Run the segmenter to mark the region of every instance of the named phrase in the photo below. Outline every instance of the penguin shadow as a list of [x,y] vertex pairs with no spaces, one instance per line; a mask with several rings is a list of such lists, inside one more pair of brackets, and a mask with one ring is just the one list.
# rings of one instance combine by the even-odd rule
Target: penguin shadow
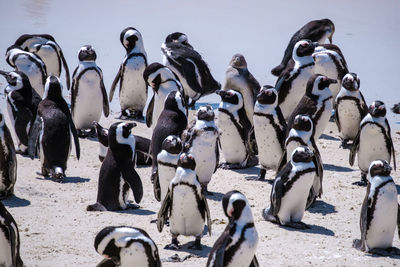
[[328,214],[337,213],[337,212],[334,205],[332,205],[321,200],[316,200],[314,204],[308,209],[308,212],[313,213],[319,213],[323,215],[324,216]]
[[344,172],[353,172],[354,170],[350,168],[341,166],[339,166],[331,164],[323,164],[324,171],[325,170],[329,171]]
[[255,167],[251,167],[240,169],[230,169],[230,170],[240,174],[246,175],[245,178],[250,180],[254,180],[257,179],[259,172],[260,169],[259,168],[254,166]]
[[279,227],[286,229],[284,230],[292,231],[296,231],[306,233],[324,235],[329,236],[333,236],[336,234],[331,230],[322,226],[311,224],[307,224],[309,228],[310,229],[299,229],[288,227],[283,225],[279,225]]
[[[61,183],[63,184],[74,183],[82,183],[89,182],[90,180],[89,178],[75,177],[65,177]],[[53,179],[49,177],[37,176],[36,179],[41,180],[57,182]]]
[[400,194],[400,185],[396,184],[397,193]]
[[400,255],[393,254],[389,255],[391,254],[386,255],[382,255],[369,253],[365,253],[366,256],[374,258],[387,258],[400,259]]
[[206,194],[206,198],[214,201],[221,201],[224,195],[223,193],[217,192],[212,192],[210,191],[211,194]]
[[189,247],[193,245],[194,245],[194,241],[190,241],[186,243],[181,245],[179,251],[184,252],[190,253],[192,255],[203,258],[208,257],[208,255],[210,252],[212,248],[208,246],[203,244],[201,245],[202,249],[203,250],[197,250]]
[[139,208],[130,208],[132,209],[120,210],[112,211],[114,212],[124,214],[140,215],[143,216],[153,215],[157,213],[151,210]]
[[30,201],[26,199],[20,198],[17,196],[13,195],[9,197],[0,201],[6,206],[11,208],[18,207],[25,207],[30,205],[31,203]]
[[320,139],[323,139],[333,141],[340,141],[340,139],[326,134],[322,134],[320,137]]

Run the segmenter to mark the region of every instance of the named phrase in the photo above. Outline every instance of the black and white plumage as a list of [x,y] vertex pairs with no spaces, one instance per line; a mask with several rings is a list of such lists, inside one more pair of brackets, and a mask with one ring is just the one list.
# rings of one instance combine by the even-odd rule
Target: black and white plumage
[[136,203],[140,202],[143,196],[143,186],[141,180],[134,167],[135,167],[133,159],[135,151],[135,137],[131,132],[132,128],[136,126],[136,123],[129,123],[117,122],[112,124],[108,133],[108,143],[109,147],[105,158],[100,169],[98,187],[97,202],[87,207],[87,211],[103,211],[124,210],[128,208],[137,208],[137,205],[130,205],[127,198],[129,194],[129,189],[131,189]]
[[296,43],[293,49],[292,57],[294,61],[293,66],[286,68],[278,78],[274,88],[278,91],[278,103],[285,119],[288,119],[293,109],[300,101],[301,97],[305,94],[307,83],[314,73],[314,67],[315,63],[312,55],[317,44],[309,40],[301,40]]
[[312,187],[315,175],[316,175],[316,167],[314,163],[314,153],[308,147],[302,146],[296,148],[291,155],[291,159],[277,175],[274,181],[270,196],[270,208],[263,209],[263,216],[265,220],[291,227],[303,229],[308,228],[308,226],[301,222],[306,208],[309,192]]
[[23,267],[24,265],[22,260],[20,256],[20,239],[19,232],[17,224],[11,214],[7,210],[4,205],[0,201],[0,266],[15,267]]
[[245,266],[258,267],[259,265],[255,254],[259,240],[258,233],[255,227],[253,215],[248,200],[241,192],[235,190],[226,193],[223,198],[222,202],[224,213],[229,219],[229,223],[215,243],[208,256],[207,267],[240,266]]
[[147,63],[147,55],[145,50],[141,33],[136,29],[132,27],[128,27],[122,31],[120,35],[120,39],[121,43],[126,50],[126,55],[115,77],[110,90],[109,99],[110,103],[112,101],[116,87],[119,81],[119,97],[121,109],[121,120],[130,117],[138,119],[143,119],[143,112],[147,98],[147,86],[146,82],[143,78],[143,73],[148,64]]
[[175,177],[171,181],[167,195],[163,201],[157,217],[157,227],[160,233],[168,216],[169,218],[170,230],[172,237],[172,243],[166,247],[174,250],[179,248],[179,243],[177,238],[179,235],[192,236],[196,237],[194,244],[189,247],[197,250],[201,250],[201,238],[207,216],[207,223],[209,235],[211,235],[211,223],[210,212],[208,206],[207,201],[195,171],[196,163],[194,157],[190,154],[182,153],[179,159]]
[[332,21],[328,19],[322,19],[320,20],[315,20],[311,21],[306,24],[295,33],[291,38],[284,53],[283,59],[280,64],[271,70],[271,73],[276,76],[279,76],[284,71],[288,64],[291,58],[293,49],[298,41],[304,39],[308,39],[314,42],[319,42],[317,43],[323,44],[328,37],[331,44],[332,42],[332,37],[335,31],[335,27]]
[[66,84],[68,91],[70,87],[70,78],[69,69],[63,53],[61,48],[57,42],[55,41],[54,37],[48,34],[23,34],[15,41],[15,45],[19,46],[23,49],[35,54],[39,56],[46,65],[47,73],[50,75],[54,75],[60,77],[62,69],[63,67],[65,72]]
[[79,63],[78,67],[74,70],[71,91],[71,111],[74,123],[78,131],[78,135],[81,137],[87,137],[85,130],[90,129],[94,135],[93,121],[99,121],[101,116],[102,110],[106,118],[109,114],[109,107],[106,89],[105,89],[102,70],[97,65],[95,61],[97,57],[95,50],[91,45],[86,45],[81,47],[78,53]]
[[344,76],[342,83],[342,87],[340,91],[335,100],[334,108],[335,110],[335,121],[339,131],[339,135],[342,141],[341,147],[346,148],[348,140],[354,140],[357,135],[360,126],[360,122],[368,112],[368,107],[365,101],[364,97],[359,89],[360,87],[360,80],[357,74],[353,73],[349,73]]
[[[360,223],[361,239],[355,239],[353,242],[353,247],[366,252],[383,256],[400,255],[400,249],[392,247],[396,226],[399,230],[400,224],[400,207],[398,203],[396,185],[390,175],[391,168],[388,162],[384,160],[374,160],[370,165],[368,172],[368,178],[369,182],[367,188],[365,197],[361,208]],[[398,234],[400,238],[400,232],[398,229]]]
[[220,137],[221,151],[225,159],[225,163],[221,164],[221,168],[231,169],[251,167],[257,164],[257,159],[255,158],[250,146],[250,139],[252,131],[252,126],[246,114],[243,104],[243,98],[241,94],[234,90],[218,90],[216,93],[221,96],[221,101],[218,109],[219,113],[217,124],[218,128],[220,131]]
[[176,32],[167,36],[161,47],[161,50],[163,54],[163,64],[169,68],[175,73],[177,74],[182,85],[185,93],[186,102],[188,103],[189,98],[192,100],[189,106],[194,106],[195,102],[201,97],[215,92],[215,91],[220,89],[221,85],[213,77],[208,66],[199,53],[189,44],[187,36],[182,33]]
[[393,166],[396,171],[396,161],[393,143],[391,136],[391,131],[389,123],[386,117],[386,109],[384,103],[381,101],[374,101],[369,107],[369,113],[363,119],[360,124],[360,128],[357,135],[354,140],[350,151],[349,160],[350,165],[353,166],[356,154],[358,155],[358,165],[361,171],[361,181],[354,183],[360,185],[366,185],[367,181],[366,176],[368,172],[368,169],[372,161],[380,159],[385,160],[389,163],[393,158]]
[[17,176],[17,161],[15,149],[13,140],[10,131],[5,123],[5,119],[4,115],[0,112],[0,199],[4,199],[14,194],[14,186],[16,182]]
[[278,92],[271,86],[266,85],[262,88],[257,96],[257,100],[255,105],[253,118],[255,135],[257,143],[258,149],[259,162],[261,166],[258,178],[259,180],[263,180],[266,173],[266,169],[277,169],[283,153],[287,128],[286,122],[278,105]]
[[296,116],[300,114],[304,115],[308,115],[313,121],[314,129],[313,135],[315,140],[319,140],[318,139],[325,129],[328,123],[330,118],[333,105],[332,93],[330,89],[330,85],[338,82],[334,79],[330,79],[324,75],[316,74],[311,77],[307,83],[306,92],[297,105],[293,111],[288,119],[288,128],[291,129],[293,123]]
[[36,120],[30,131],[28,143],[28,154],[33,158],[37,152],[36,145],[39,144],[39,155],[42,166],[41,174],[46,177],[50,176],[58,182],[62,182],[64,178],[71,146],[71,133],[72,133],[75,145],[76,156],[79,160],[80,154],[80,147],[76,129],[71,116],[70,111],[66,102],[62,96],[62,86],[59,79],[55,76],[49,76],[47,79],[43,96],[43,100],[39,103]]
[[127,267],[161,267],[161,262],[157,246],[144,229],[125,226],[108,226],[103,229],[96,235],[94,243],[95,250],[102,256],[106,258],[96,267],[116,266]]
[[394,105],[391,110],[392,110],[393,113],[400,114],[400,103],[396,103],[398,104],[394,104]]
[[20,48],[19,46],[13,45],[8,48],[6,52],[6,59],[7,63],[17,71],[21,71],[26,74],[30,81],[31,85],[39,95],[39,96],[43,98],[44,88],[47,76],[47,70],[45,64],[40,57],[33,53],[28,52]]
[[147,108],[146,115],[146,123],[147,127],[155,127],[156,124],[161,113],[164,108],[164,103],[166,98],[170,92],[175,91],[179,91],[182,95],[184,92],[182,86],[178,78],[174,72],[167,67],[159,63],[152,63],[144,69],[143,77],[147,85],[151,86],[153,90],[153,95],[151,99]]
[[197,118],[191,122],[182,134],[182,140],[184,144],[183,148],[183,152],[192,154],[194,156],[196,163],[196,168],[195,170],[200,182],[206,193],[207,191],[208,193],[207,186],[210,181],[217,168],[219,163],[219,149],[218,145],[219,137],[219,130],[216,125],[214,120],[215,116],[214,111],[210,105],[202,106],[197,110],[195,117]]

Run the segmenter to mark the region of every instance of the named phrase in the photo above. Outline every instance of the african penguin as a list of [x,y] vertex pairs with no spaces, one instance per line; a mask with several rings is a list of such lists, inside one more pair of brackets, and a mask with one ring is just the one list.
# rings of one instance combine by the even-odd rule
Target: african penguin
[[291,159],[277,175],[274,181],[270,196],[270,208],[263,209],[263,216],[265,220],[275,223],[290,227],[301,229],[309,228],[310,227],[301,222],[305,211],[309,192],[313,184],[314,178],[316,174],[316,167],[313,161],[314,153],[308,147],[300,146],[295,149],[291,155]]
[[87,137],[88,133],[84,130],[90,129],[93,136],[95,132],[93,125],[93,121],[99,121],[101,116],[102,110],[106,118],[109,114],[109,107],[107,95],[103,80],[103,74],[101,69],[97,65],[95,61],[97,57],[95,50],[91,45],[83,45],[78,52],[79,64],[78,66],[74,71],[72,79],[71,96],[71,111],[74,122],[80,137]]
[[163,54],[163,64],[171,69],[175,73],[177,74],[185,92],[185,100],[189,105],[189,98],[192,100],[189,106],[194,107],[196,101],[201,97],[215,92],[215,91],[220,89],[221,85],[213,77],[208,66],[199,53],[189,44],[187,36],[184,33],[176,32],[167,36],[161,47],[161,50]]
[[61,48],[55,40],[54,37],[48,34],[23,34],[15,41],[15,45],[19,46],[23,49],[35,54],[39,56],[45,64],[48,73],[55,76],[60,77],[63,66],[65,73],[67,91],[70,87],[70,78],[69,69],[63,53]]
[[157,201],[163,201],[168,191],[169,186],[171,181],[174,177],[176,172],[177,166],[178,161],[183,147],[181,139],[177,136],[171,135],[164,139],[162,146],[162,150],[157,156],[158,171],[158,175],[156,176],[153,184],[155,197]]
[[393,113],[400,114],[400,103],[396,103],[398,104],[394,104],[394,105],[391,110],[392,110]]
[[121,114],[120,119],[134,118],[135,119],[143,119],[143,112],[147,98],[147,87],[146,82],[143,78],[143,73],[147,65],[147,55],[145,50],[141,33],[136,29],[132,27],[128,27],[122,31],[120,35],[120,39],[121,43],[126,50],[126,55],[113,82],[110,90],[109,101],[112,101],[115,89],[119,81],[119,98],[121,109]]
[[158,213],[157,222],[157,227],[160,233],[168,216],[169,216],[170,230],[172,237],[171,244],[167,245],[166,248],[173,249],[180,249],[178,238],[179,235],[192,236],[196,237],[194,244],[188,247],[201,251],[201,239],[207,215],[207,222],[209,235],[211,236],[211,223],[210,212],[208,207],[207,200],[204,194],[195,171],[196,163],[194,157],[190,154],[182,153],[178,161],[178,166],[175,176],[170,183],[168,192],[162,203],[161,207]]
[[284,53],[284,56],[280,64],[272,69],[271,73],[276,76],[280,76],[281,74],[287,66],[291,58],[293,49],[298,41],[304,39],[308,39],[314,42],[319,42],[317,43],[323,44],[328,37],[331,44],[332,42],[332,37],[335,31],[335,27],[332,21],[328,19],[322,19],[320,20],[315,20],[311,21],[306,24],[293,35],[290,40]]
[[80,153],[80,147],[76,129],[74,124],[67,104],[62,95],[62,86],[59,79],[55,76],[49,76],[47,79],[43,96],[43,100],[39,104],[35,124],[31,127],[28,142],[28,154],[33,158],[37,150],[35,145],[39,144],[39,156],[42,164],[41,173],[44,177],[50,176],[58,182],[63,182],[71,147],[71,132],[74,139],[76,155],[79,161]]
[[349,157],[349,162],[352,167],[357,153],[358,157],[358,165],[361,171],[361,181],[353,183],[354,184],[365,186],[367,183],[366,175],[367,176],[368,169],[372,161],[379,159],[386,160],[389,164],[393,155],[393,166],[396,171],[396,164],[395,153],[393,143],[391,136],[391,131],[389,123],[386,117],[386,109],[384,103],[378,100],[372,103],[369,107],[369,113],[362,119],[358,133],[353,142]]
[[335,114],[335,121],[338,128],[340,138],[342,139],[341,147],[346,148],[348,140],[354,140],[358,132],[360,126],[360,122],[368,112],[368,108],[365,101],[364,97],[359,89],[360,87],[360,80],[357,74],[353,73],[349,73],[344,76],[342,83],[342,87],[340,91],[335,100],[334,106]]
[[287,120],[291,113],[294,107],[296,107],[302,97],[305,93],[307,83],[314,73],[314,67],[315,63],[312,55],[317,44],[309,40],[301,40],[295,44],[292,55],[294,62],[293,66],[285,69],[278,78],[274,88],[278,91],[278,104],[280,107],[284,117]]
[[[368,184],[365,197],[361,209],[360,221],[361,239],[355,239],[352,246],[359,250],[384,256],[400,255],[400,249],[393,247],[392,246],[396,225],[399,230],[400,224],[400,207],[398,203],[396,185],[390,175],[391,168],[388,162],[384,160],[376,160],[371,162],[368,172]],[[398,230],[399,238],[400,236],[400,231]]]
[[106,258],[97,266],[100,267],[112,266],[131,267],[161,267],[161,262],[157,246],[148,234],[143,229],[125,226],[108,226],[103,229],[96,235],[94,243],[95,250],[102,256]]
[[221,235],[214,244],[208,257],[207,267],[228,266],[259,266],[258,261],[255,254],[259,240],[258,233],[255,227],[253,215],[248,200],[241,192],[234,190],[226,193],[223,198],[222,202],[224,213],[229,219],[229,223]]
[[257,164],[257,159],[253,154],[249,146],[249,141],[250,139],[252,126],[246,114],[243,104],[243,98],[241,94],[234,90],[218,90],[216,93],[222,98],[218,108],[219,114],[217,122],[218,129],[220,130],[220,135],[221,151],[225,159],[225,163],[221,164],[221,168],[229,169],[242,168],[253,166]]
[[164,103],[166,98],[171,91],[178,91],[183,93],[183,89],[178,77],[167,67],[159,63],[152,63],[144,69],[143,77],[147,85],[151,86],[153,90],[153,95],[151,99],[147,108],[146,115],[146,123],[147,127],[154,127],[157,123],[159,117],[164,107]]
[[22,260],[20,256],[20,239],[19,232],[17,224],[11,214],[7,210],[4,205],[0,201],[0,266],[15,267],[23,267],[24,265]]
[[6,52],[6,59],[7,63],[17,71],[21,71],[26,74],[29,79],[31,85],[39,95],[42,98],[44,91],[44,87],[46,80],[47,76],[47,72],[46,67],[43,61],[36,54],[32,53],[22,50],[19,46],[13,45],[8,48]]
[[333,103],[332,94],[329,86],[338,82],[334,79],[330,79],[323,75],[317,74],[313,74],[307,83],[305,95],[301,99],[288,119],[288,128],[290,129],[296,116],[300,114],[304,115],[308,115],[313,121],[314,131],[313,135],[315,140],[318,140],[320,136],[323,132],[328,124],[331,113],[333,107]]
[[257,179],[264,180],[266,172],[266,169],[277,169],[283,153],[284,146],[287,128],[286,122],[278,105],[278,92],[271,86],[267,85],[262,87],[259,94],[257,96],[257,100],[255,104],[253,118],[255,135],[257,143],[258,149],[259,162],[261,166],[260,168],[260,172]]
[[219,130],[216,125],[214,120],[215,116],[214,111],[210,105],[205,106],[201,106],[197,111],[195,115],[196,119],[192,121],[182,135],[183,147],[183,152],[189,153],[193,155],[196,161],[196,166],[195,170],[201,184],[205,192],[210,194],[207,189],[207,185],[211,180],[212,176],[217,169],[219,162],[219,149],[218,145],[219,135]]
[[135,137],[131,132],[132,128],[136,126],[136,123],[130,123],[116,122],[109,127],[108,138],[108,143],[109,147],[105,158],[100,169],[98,186],[97,203],[87,206],[87,211],[105,211],[124,210],[130,208],[138,208],[138,206],[128,202],[129,189],[132,190],[136,204],[141,201],[143,194],[143,188],[141,179],[135,169],[133,159],[135,151]]

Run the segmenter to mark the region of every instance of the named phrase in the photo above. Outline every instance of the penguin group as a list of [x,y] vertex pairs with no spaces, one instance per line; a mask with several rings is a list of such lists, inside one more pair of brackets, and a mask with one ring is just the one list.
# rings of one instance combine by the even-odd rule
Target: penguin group
[[[142,35],[137,28],[127,27],[120,33],[120,42],[127,52],[107,93],[101,68],[96,64],[97,54],[92,45],[83,45],[78,52],[79,63],[70,79],[68,66],[60,46],[50,34],[23,34],[7,49],[5,59],[12,69],[8,71],[0,70],[7,83],[4,89],[8,116],[11,123],[7,126],[4,114],[0,112],[0,200],[12,196],[17,179],[17,154],[40,160],[42,169],[37,174],[60,183],[69,180],[66,171],[73,144],[76,158],[81,159],[81,138],[98,141],[101,166],[98,171],[98,188],[96,202],[87,206],[86,211],[115,211],[139,209],[145,190],[143,179],[151,180],[155,199],[159,202],[156,225],[159,232],[168,227],[171,235],[171,243],[165,245],[166,249],[181,250],[182,246],[178,240],[179,235],[192,236],[194,241],[188,250],[203,250],[202,240],[207,232],[211,237],[215,214],[211,214],[208,202],[214,195],[212,179],[218,179],[217,169],[244,169],[260,165],[256,181],[265,180],[271,184],[269,207],[259,207],[258,218],[287,227],[306,229],[313,227],[301,221],[308,209],[316,205],[316,199],[323,196],[324,161],[317,141],[324,133],[330,120],[335,120],[341,142],[339,149],[349,149],[349,164],[353,166],[357,157],[362,179],[353,183],[366,187],[366,195],[361,208],[360,223],[361,239],[354,240],[353,246],[359,250],[381,255],[400,255],[400,250],[392,246],[396,224],[400,227],[400,210],[395,183],[390,174],[392,169],[396,170],[395,152],[385,104],[376,99],[369,107],[360,90],[360,78],[356,73],[350,72],[342,51],[331,42],[336,27],[329,18],[309,22],[293,35],[286,49],[281,63],[270,72],[277,77],[275,85],[261,85],[251,73],[244,55],[234,54],[226,71],[223,86],[215,80],[203,56],[189,43],[187,34],[179,32],[170,33],[161,45],[162,62],[148,63]],[[228,219],[227,225],[208,254],[207,266],[261,266],[255,253],[263,235],[257,231],[253,214],[254,207],[243,193],[227,185],[222,200],[223,213]],[[140,227],[123,225],[104,227],[94,238],[94,250],[104,258],[97,266],[161,266],[162,262],[157,243]],[[0,201],[0,266],[24,266],[21,258],[19,233],[16,221]],[[111,113],[110,105],[118,85],[121,114],[107,129],[99,124],[103,114],[106,119]],[[210,105],[202,105],[192,113],[200,97],[215,93],[221,98],[216,110]],[[138,136],[133,129],[143,120],[151,132],[151,136]],[[136,166],[145,166],[152,169],[150,177],[140,177]],[[63,95],[63,87],[71,91],[71,100],[69,105]],[[65,72],[65,86],[60,80],[61,72]],[[132,190],[134,203],[128,198]]]

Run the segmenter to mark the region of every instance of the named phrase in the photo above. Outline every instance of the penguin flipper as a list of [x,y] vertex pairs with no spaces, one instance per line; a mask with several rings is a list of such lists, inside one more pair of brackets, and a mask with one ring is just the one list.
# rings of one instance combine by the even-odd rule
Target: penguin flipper
[[400,206],[398,203],[398,209],[397,220],[397,224],[398,236],[400,239]]
[[205,210],[207,218],[207,223],[209,236],[211,236],[212,228],[211,230],[212,225],[211,216],[210,217],[210,212],[207,200],[205,195],[203,192],[202,197],[203,199],[202,200],[204,203]]
[[121,168],[121,170],[122,178],[128,183],[133,193],[134,197],[136,203],[140,203],[141,200],[143,196],[143,185],[141,180],[138,174],[134,168],[133,166],[133,162],[130,161],[123,165],[126,165]]
[[276,217],[279,212],[281,203],[281,201],[283,194],[283,188],[284,182],[280,176],[277,176],[275,179],[274,183],[273,188],[271,191],[270,199],[271,205],[270,210],[272,215]]
[[152,175],[153,181],[153,190],[155,199],[160,202],[161,200],[161,187],[159,181],[159,179],[158,170]]
[[313,162],[314,160],[314,162],[316,169],[317,176],[320,178],[321,188],[321,192],[319,193],[322,193],[322,189],[323,171],[323,164],[321,155],[313,137],[311,137],[311,141],[313,148],[315,156]]
[[172,204],[172,193],[169,189],[162,203],[159,211],[157,217],[157,228],[159,232],[162,232],[163,227],[165,223],[169,211]]
[[360,216],[360,220],[359,225],[360,223],[361,238],[360,242],[361,242],[359,249],[363,251],[365,251],[365,243],[367,231],[368,219],[367,213],[368,207],[370,201],[369,197],[370,191],[370,183],[368,183],[365,196],[362,204]]
[[80,157],[80,145],[78,136],[76,128],[72,119],[71,115],[68,110],[69,117],[69,121],[70,127],[74,140],[76,155],[76,156],[79,161]]
[[37,146],[36,148],[38,138],[39,138],[40,133],[42,130],[41,116],[37,115],[36,119],[32,126],[30,128],[28,139],[28,155],[32,158],[30,159],[34,159],[37,153]]
[[[226,228],[219,238],[218,238],[209,254],[209,257],[207,263],[207,267],[223,267],[224,265],[224,259],[226,248],[231,241],[231,239],[229,233],[230,225],[228,224]],[[212,262],[213,257],[214,257],[214,261]]]
[[66,82],[67,90],[70,90],[70,75],[68,66],[63,53],[61,49],[57,43],[57,45],[59,49],[57,49],[59,56],[61,59],[65,72]]
[[100,85],[103,98],[103,112],[105,117],[108,117],[110,108],[109,109],[109,104],[107,94],[104,83],[103,78],[102,72],[101,75]]
[[152,123],[152,118],[154,107],[154,97],[155,99],[154,93],[150,101],[146,111],[146,125],[149,129],[151,127]]
[[355,156],[358,151],[359,147],[360,136],[361,130],[361,126],[354,140],[353,141],[352,148],[351,146],[349,157],[349,162],[350,166],[353,166],[354,164]]
[[[18,237],[18,232],[17,234],[14,230],[14,227],[10,226],[11,227],[5,227],[7,228],[10,240],[11,252],[12,266],[18,266],[16,265],[17,259],[16,246],[16,242],[15,242]],[[11,223],[13,222],[8,222]]]
[[339,112],[337,108],[338,104],[340,101],[340,100],[339,98],[337,102],[335,101],[334,105],[335,117],[335,121],[338,128],[338,132],[340,133],[341,132],[341,128],[339,116]]
[[284,151],[279,162],[276,172],[278,174],[283,168],[287,162],[287,150],[288,149],[284,148]]
[[385,122],[388,128],[388,138],[389,138],[391,154],[393,155],[393,163],[394,169],[396,172],[396,163],[395,152],[393,142],[391,135],[391,130],[390,125],[387,119],[386,117]]
[[109,95],[109,102],[111,102],[112,101],[115,90],[115,88],[117,84],[120,79],[121,78],[123,65],[121,64],[117,74],[116,73],[116,77],[115,77],[111,86],[111,87]]
[[220,155],[219,148],[220,143],[219,136],[216,141],[215,148],[216,161],[216,165],[214,169],[214,174],[217,171],[219,164]]
[[117,265],[110,259],[103,259],[100,263],[95,266],[97,267],[117,267]]
[[256,255],[254,255],[254,257],[249,267],[259,267],[259,265]]

